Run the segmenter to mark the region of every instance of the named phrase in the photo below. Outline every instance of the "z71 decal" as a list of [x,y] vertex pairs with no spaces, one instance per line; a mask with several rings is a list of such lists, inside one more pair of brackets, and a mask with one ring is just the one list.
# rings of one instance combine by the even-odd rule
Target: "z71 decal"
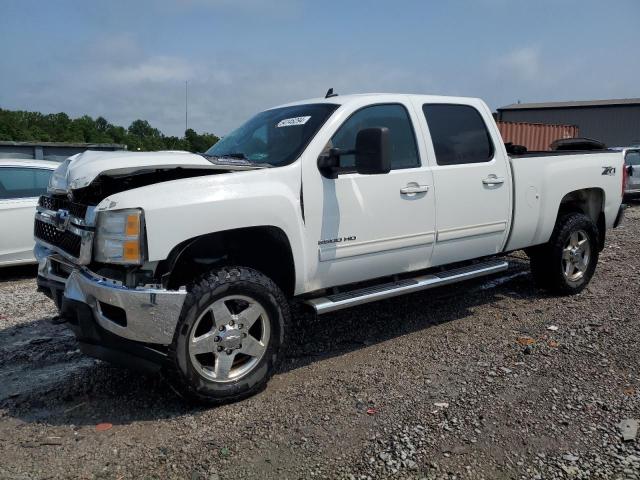
[[614,176],[616,171],[616,167],[606,166],[601,168],[603,169],[602,174],[603,175],[605,175]]

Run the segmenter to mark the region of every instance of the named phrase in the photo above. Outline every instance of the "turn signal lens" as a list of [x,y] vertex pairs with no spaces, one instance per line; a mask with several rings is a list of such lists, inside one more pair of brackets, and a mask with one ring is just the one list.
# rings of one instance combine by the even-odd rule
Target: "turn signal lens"
[[140,214],[138,213],[136,214],[131,214],[127,215],[126,221],[125,234],[128,236],[138,236],[140,233]]
[[125,261],[133,263],[138,263],[140,260],[140,255],[139,240],[129,240],[124,242],[123,243],[123,257]]

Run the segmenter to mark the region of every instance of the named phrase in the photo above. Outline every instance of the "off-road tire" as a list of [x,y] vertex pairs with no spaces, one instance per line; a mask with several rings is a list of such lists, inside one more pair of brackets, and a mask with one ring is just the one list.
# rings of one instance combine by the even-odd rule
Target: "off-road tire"
[[[576,294],[580,292],[587,286],[595,271],[598,260],[600,248],[598,241],[598,232],[597,227],[589,217],[580,213],[570,213],[558,218],[550,239],[548,243],[531,248],[528,252],[533,279],[537,286],[556,294],[567,295]],[[586,232],[590,245],[590,258],[585,272],[580,280],[572,282],[568,280],[563,271],[562,263],[563,251],[572,233],[579,231]]]
[[[277,367],[282,349],[285,343],[285,336],[290,320],[289,305],[283,293],[275,283],[263,274],[250,268],[240,267],[224,267],[209,272],[190,285],[177,325],[173,340],[168,351],[169,365],[165,372],[170,384],[178,394],[191,401],[208,404],[219,404],[237,401],[257,393],[265,386]],[[188,349],[189,336],[194,324],[204,310],[213,302],[228,295],[241,295],[250,297],[260,303],[267,313],[270,321],[270,339],[265,353],[257,365],[245,376],[235,381],[222,383],[209,380],[198,374],[191,361]]]

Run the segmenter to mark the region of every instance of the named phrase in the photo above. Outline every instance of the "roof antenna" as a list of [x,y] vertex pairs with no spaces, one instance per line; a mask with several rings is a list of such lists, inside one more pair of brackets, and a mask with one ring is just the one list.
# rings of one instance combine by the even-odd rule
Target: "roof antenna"
[[334,92],[333,88],[329,88],[325,96],[325,98],[328,98],[338,96],[338,94]]

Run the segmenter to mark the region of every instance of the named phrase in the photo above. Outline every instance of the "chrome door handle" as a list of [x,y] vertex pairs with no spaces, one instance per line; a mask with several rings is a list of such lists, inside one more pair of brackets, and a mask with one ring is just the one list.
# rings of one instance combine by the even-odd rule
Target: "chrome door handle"
[[499,185],[504,183],[505,179],[502,177],[498,177],[492,174],[482,180],[482,183],[489,186],[494,185]]
[[400,189],[400,193],[404,195],[408,195],[412,194],[428,192],[430,186],[426,185],[411,184]]

